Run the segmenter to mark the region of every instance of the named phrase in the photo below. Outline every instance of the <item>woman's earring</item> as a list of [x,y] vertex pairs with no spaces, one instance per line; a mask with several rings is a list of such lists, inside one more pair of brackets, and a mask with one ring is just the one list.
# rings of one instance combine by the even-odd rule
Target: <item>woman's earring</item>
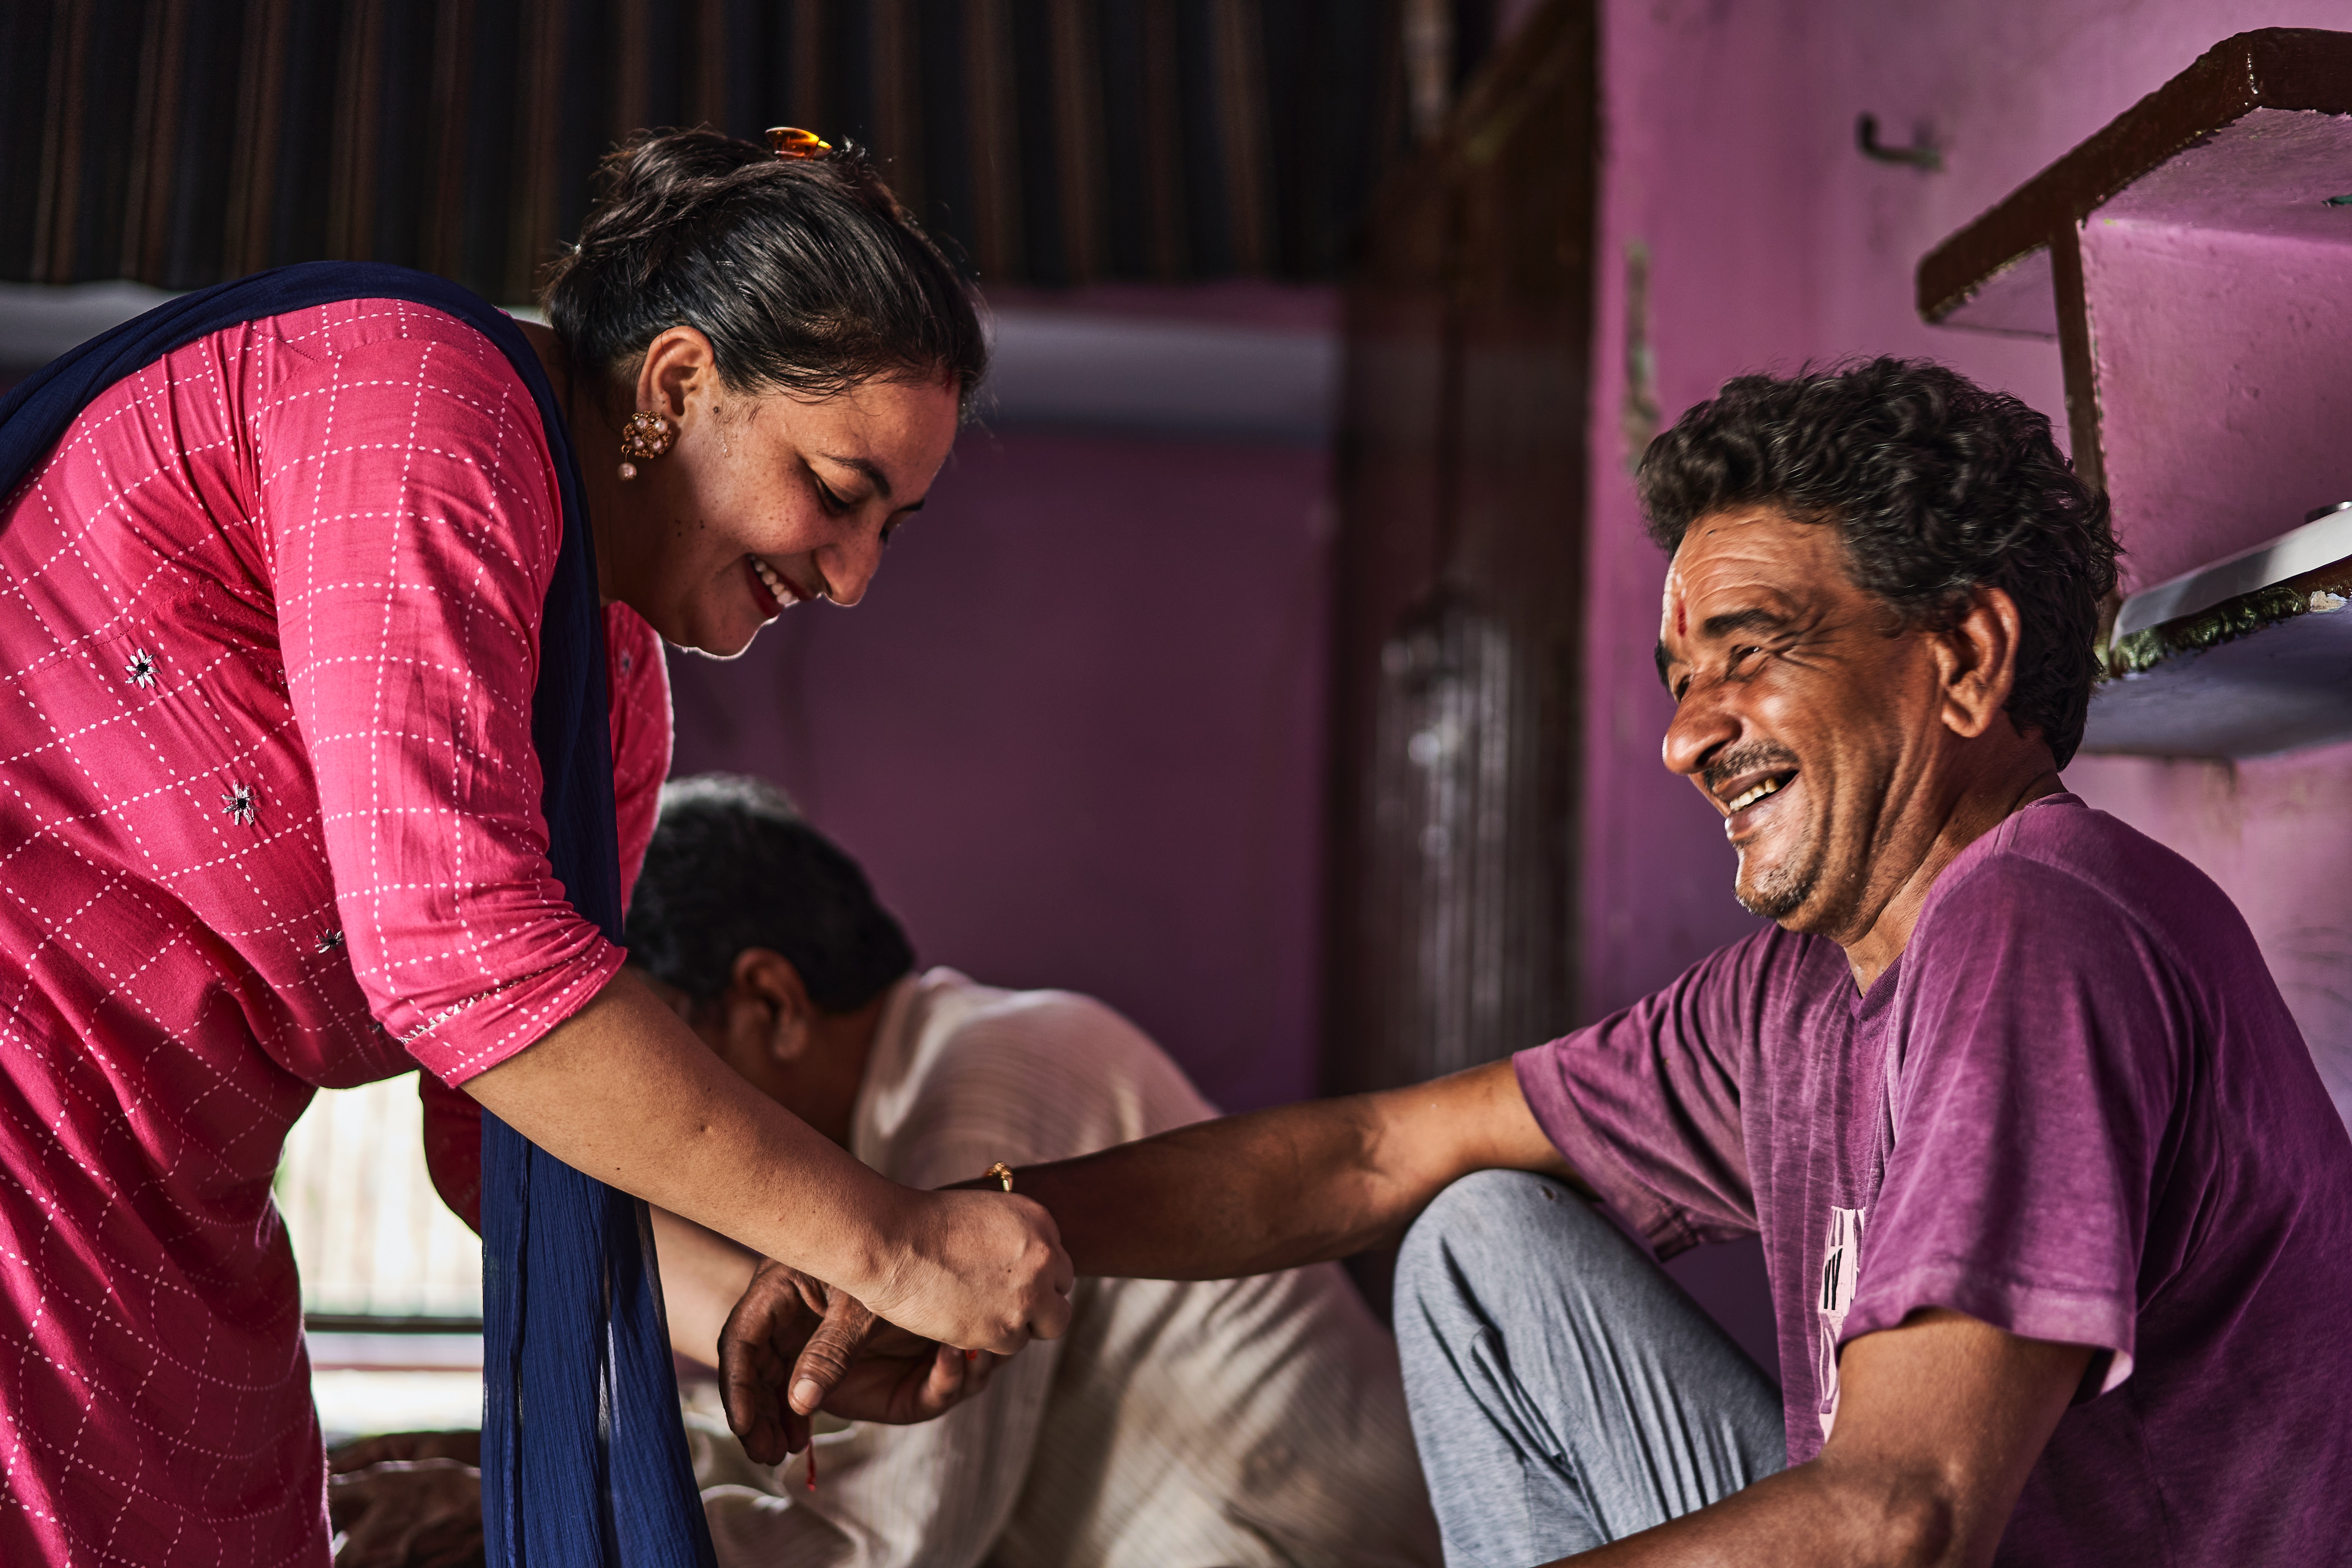
[[630,416],[623,429],[621,446],[624,459],[619,466],[619,478],[625,482],[637,476],[636,460],[659,458],[670,449],[676,436],[676,428],[663,415],[648,410],[641,410]]

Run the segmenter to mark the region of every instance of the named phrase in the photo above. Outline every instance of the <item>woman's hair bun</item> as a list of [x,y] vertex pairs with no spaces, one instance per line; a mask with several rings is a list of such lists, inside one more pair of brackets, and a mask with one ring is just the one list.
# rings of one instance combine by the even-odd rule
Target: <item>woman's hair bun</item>
[[652,339],[671,326],[691,325],[710,340],[720,374],[731,387],[828,396],[876,377],[952,381],[967,408],[986,368],[987,348],[968,288],[939,247],[900,205],[862,150],[847,144],[816,156],[780,158],[767,149],[708,130],[641,132],[603,161],[596,196],[577,240],[547,271],[541,299],[551,324],[581,368],[599,376],[630,376]]

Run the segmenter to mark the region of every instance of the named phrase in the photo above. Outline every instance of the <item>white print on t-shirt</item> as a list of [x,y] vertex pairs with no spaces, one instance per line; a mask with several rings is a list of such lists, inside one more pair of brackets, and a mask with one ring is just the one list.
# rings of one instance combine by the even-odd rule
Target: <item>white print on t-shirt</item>
[[1817,1333],[1815,1379],[1818,1398],[1817,1413],[1826,1440],[1835,1421],[1840,1388],[1837,1348],[1843,1323],[1853,1300],[1860,1267],[1860,1245],[1865,1213],[1864,1209],[1832,1207],[1816,1303]]

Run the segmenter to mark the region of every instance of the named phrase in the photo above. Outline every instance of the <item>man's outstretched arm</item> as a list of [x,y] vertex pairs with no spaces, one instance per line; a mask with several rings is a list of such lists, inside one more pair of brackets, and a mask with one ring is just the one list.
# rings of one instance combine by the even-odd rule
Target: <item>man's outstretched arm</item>
[[1862,1564],[1906,1568],[1979,1568],[1990,1563],[2027,1477],[2083,1379],[2092,1352],[2084,1347],[2021,1338],[1959,1312],[1935,1308],[1912,1313],[1899,1327],[1855,1338],[1842,1356],[1842,1394],[1832,1435],[1815,1459],[1770,1477],[1708,1508],[1571,1560],[1580,1568],[1689,1568],[1717,1564],[1760,1568]]
[[[1205,1280],[1246,1276],[1343,1257],[1399,1236],[1438,1193],[1463,1175],[1495,1166],[1577,1178],[1536,1123],[1507,1059],[1404,1089],[1300,1104],[1202,1122],[1076,1159],[1016,1169],[1016,1189],[1053,1215],[1079,1273],[1105,1277]],[[816,1409],[862,1346],[869,1321],[853,1300],[843,1294],[790,1371],[793,1410]],[[727,1385],[730,1420],[742,1432],[775,1405],[774,1394],[749,1376]],[[749,1295],[721,1336],[721,1352],[763,1340],[770,1326]],[[957,1185],[992,1189],[997,1182],[983,1175]]]
[[1397,1237],[1441,1190],[1464,1175],[1488,1167],[1521,1169],[1576,1179],[1535,1121],[1507,1059],[1406,1089],[1298,1104],[1203,1122],[1077,1159],[1017,1170],[1015,1189],[1050,1212],[1079,1274],[1177,1279],[1212,1279],[1255,1274],[1343,1257]]

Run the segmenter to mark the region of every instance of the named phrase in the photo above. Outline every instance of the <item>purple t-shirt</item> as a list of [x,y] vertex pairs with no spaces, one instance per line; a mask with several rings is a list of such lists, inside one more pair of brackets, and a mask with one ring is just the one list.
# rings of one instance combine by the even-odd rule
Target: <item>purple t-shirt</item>
[[2352,1543],[2352,1146],[2242,917],[2211,880],[2171,851],[2067,794],[2027,805],[1958,857],[1933,888],[1904,957],[1860,996],[1840,947],[1770,927],[1704,960],[1666,989],[1598,1025],[1517,1056],[1517,1075],[1539,1122],[1564,1155],[1663,1252],[1761,1231],[1776,1307],[1790,1463],[1816,1455],[1835,1412],[1839,1345],[1927,1307],[1949,1307],[2023,1336],[2099,1347],[2084,1384],[2031,1476],[2001,1543],[2001,1564],[2339,1563]]

